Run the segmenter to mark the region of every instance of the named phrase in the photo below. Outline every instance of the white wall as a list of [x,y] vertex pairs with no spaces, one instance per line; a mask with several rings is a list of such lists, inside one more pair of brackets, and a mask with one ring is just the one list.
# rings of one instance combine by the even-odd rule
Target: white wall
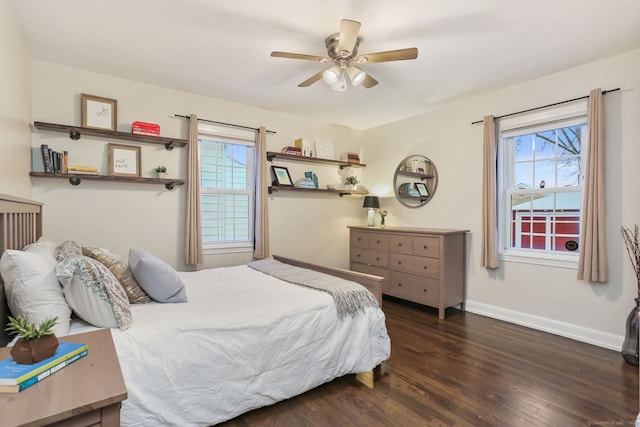
[[31,97],[29,53],[8,1],[0,0],[0,80],[1,84],[0,94],[0,144],[2,164],[0,168],[0,193],[5,193],[20,197],[31,198],[31,186],[28,175],[24,172],[29,168],[30,161],[29,148],[31,144],[31,134],[29,128],[29,124],[31,120]]
[[[640,204],[637,188],[640,177],[640,92],[640,49],[624,54],[592,63],[438,109],[418,116],[366,131],[363,149],[367,164],[366,181],[371,188],[393,195],[391,184],[395,166],[408,154],[420,154],[429,157],[437,167],[439,175],[439,187],[433,200],[424,207],[413,209],[403,207],[393,198],[383,198],[382,207],[391,211],[386,221],[391,225],[469,229],[467,255],[467,310],[513,321],[619,350],[623,339],[625,318],[633,306],[637,290],[635,277],[626,254],[620,233],[620,225],[630,226],[640,223]],[[595,87],[622,90],[605,96],[607,137],[606,176],[607,225],[610,279],[608,284],[591,284],[576,280],[576,270],[506,262],[494,273],[480,267],[481,231],[482,125],[471,125],[472,121],[480,120],[487,114],[501,115],[585,95]]]
[[[208,97],[144,84],[34,60],[32,64],[33,120],[72,125],[81,123],[80,94],[85,93],[117,99],[118,130],[129,133],[132,120],[160,123],[162,136],[187,138],[187,121],[171,116],[195,113],[201,118],[254,127],[263,125],[277,133],[267,137],[268,150],[277,151],[301,137],[311,139],[322,138],[334,141],[335,152],[360,150],[359,133],[348,128],[299,118],[271,111],[227,102]],[[75,188],[63,179],[33,178],[33,198],[46,203],[45,234],[56,241],[68,239],[77,240],[81,245],[107,247],[126,258],[130,247],[147,249],[181,270],[186,268],[183,264],[185,187],[178,187],[172,191],[148,184],[114,183],[85,181]],[[292,193],[281,192],[270,198],[270,225],[272,253],[346,267],[348,255],[348,236],[346,225],[360,219],[362,198],[330,195],[300,197]],[[69,150],[69,164],[94,165],[107,172],[107,142],[128,143],[122,141],[85,137],[73,142],[65,134],[48,131],[35,130],[33,134],[34,169],[42,168],[36,149],[45,143],[57,151]],[[161,147],[142,144],[142,176],[152,176],[152,169],[161,164],[166,165],[170,177],[186,177],[186,148],[176,148],[170,152]],[[278,163],[289,168],[293,179],[302,177],[304,171],[313,170],[318,174],[322,185],[338,181],[337,168],[328,166]],[[204,266],[237,264],[250,260],[250,256],[208,256]],[[27,174],[28,168],[22,168],[22,174]]]

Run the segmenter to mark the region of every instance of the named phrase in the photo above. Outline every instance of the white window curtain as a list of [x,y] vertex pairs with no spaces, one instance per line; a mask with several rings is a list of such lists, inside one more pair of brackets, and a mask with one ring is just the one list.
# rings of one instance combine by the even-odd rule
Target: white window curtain
[[185,247],[185,264],[190,265],[196,265],[203,262],[201,219],[200,168],[200,162],[198,148],[198,120],[196,114],[189,114],[188,156],[187,193]]
[[482,216],[482,241],[481,266],[490,269],[495,269],[499,267],[498,248],[497,222],[496,218],[497,186],[496,174],[497,162],[497,140],[494,116],[488,115],[483,118],[484,130],[483,161]]
[[270,175],[266,157],[266,127],[260,127],[256,135],[256,150],[255,193],[255,221],[254,236],[255,242],[253,255],[255,259],[262,259],[270,256],[269,243],[269,228],[268,195],[269,177]]
[[605,133],[603,95],[599,88],[590,91],[587,116],[588,142],[585,177],[585,186],[582,210],[582,221],[580,241],[582,246],[579,257],[578,272],[577,279],[593,282],[608,282],[608,263],[606,247],[605,208]]

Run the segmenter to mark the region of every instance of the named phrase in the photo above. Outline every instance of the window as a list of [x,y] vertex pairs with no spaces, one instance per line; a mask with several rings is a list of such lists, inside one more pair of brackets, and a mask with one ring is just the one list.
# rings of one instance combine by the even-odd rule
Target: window
[[578,259],[584,174],[583,159],[585,155],[587,137],[586,114],[586,100],[578,103],[503,119],[498,122],[499,136],[498,149],[499,163],[498,176],[499,188],[498,205],[500,252],[502,259],[539,263],[542,259],[557,265],[575,266]]
[[200,123],[198,136],[201,170],[200,185],[201,189],[202,233],[203,251],[207,253],[253,251],[254,203],[255,132],[232,129]]

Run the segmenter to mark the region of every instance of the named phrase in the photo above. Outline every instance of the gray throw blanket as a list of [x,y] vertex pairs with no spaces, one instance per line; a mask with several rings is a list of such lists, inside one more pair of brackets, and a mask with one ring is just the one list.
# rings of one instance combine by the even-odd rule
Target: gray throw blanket
[[374,296],[364,287],[357,283],[323,273],[286,264],[273,259],[264,259],[248,263],[248,266],[256,270],[291,283],[312,288],[329,293],[333,298],[336,305],[339,318],[343,318],[349,315],[353,318],[359,310],[363,310],[367,306],[378,307],[378,303]]

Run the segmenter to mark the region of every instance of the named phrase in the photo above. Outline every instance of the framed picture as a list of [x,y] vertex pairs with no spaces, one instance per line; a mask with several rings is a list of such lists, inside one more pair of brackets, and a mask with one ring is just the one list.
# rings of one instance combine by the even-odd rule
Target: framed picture
[[294,186],[290,176],[287,168],[278,166],[270,166],[274,176],[273,185],[288,186]]
[[100,97],[83,93],[81,96],[81,103],[82,127],[111,130],[116,132],[117,128],[117,100],[108,98]]
[[415,188],[418,192],[421,198],[425,198],[430,196],[428,189],[425,183],[414,183]]
[[420,174],[424,174],[425,173],[425,169],[421,167],[418,167],[416,172]]
[[108,161],[109,175],[114,176],[141,177],[141,152],[140,147],[127,145],[113,144],[109,143],[108,146]]

